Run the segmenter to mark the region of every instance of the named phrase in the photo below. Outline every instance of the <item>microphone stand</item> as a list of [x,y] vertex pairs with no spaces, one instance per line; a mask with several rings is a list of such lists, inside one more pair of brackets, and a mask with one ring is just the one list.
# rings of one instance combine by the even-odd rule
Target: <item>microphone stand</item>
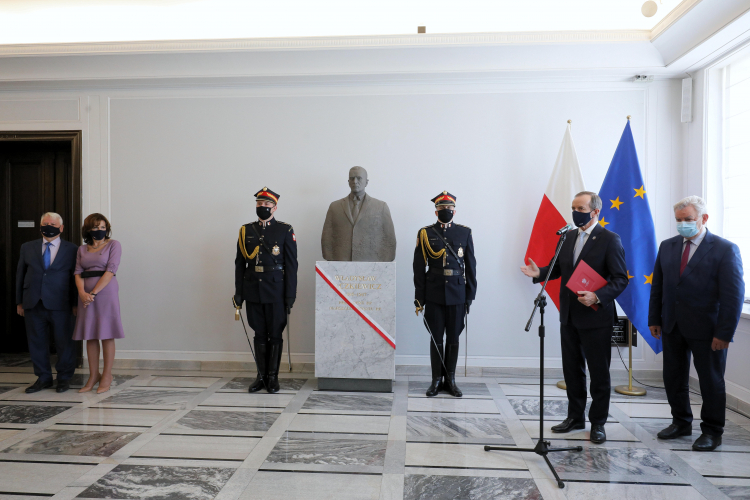
[[583,448],[581,446],[561,448],[550,448],[550,442],[544,440],[544,361],[545,354],[544,345],[545,334],[544,317],[546,302],[546,298],[544,294],[549,278],[557,260],[563,244],[567,236],[567,232],[562,234],[559,240],[554,257],[550,265],[544,282],[543,287],[534,301],[534,307],[525,328],[526,332],[530,331],[533,319],[535,315],[537,308],[539,308],[541,321],[539,327],[540,349],[540,401],[539,438],[535,448],[529,448],[484,446],[485,451],[497,450],[501,451],[532,452],[543,457],[549,467],[557,482],[558,488],[564,488],[564,484],[554,468],[547,455],[552,452],[575,451],[581,452]]

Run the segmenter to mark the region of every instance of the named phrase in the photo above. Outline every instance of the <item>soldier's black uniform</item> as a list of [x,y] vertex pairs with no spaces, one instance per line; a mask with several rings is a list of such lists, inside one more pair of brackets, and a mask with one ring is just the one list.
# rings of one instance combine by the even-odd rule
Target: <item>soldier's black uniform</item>
[[[240,230],[235,261],[235,300],[239,306],[245,300],[249,326],[255,331],[254,342],[259,375],[248,391],[255,392],[264,387],[261,375],[266,382],[268,392],[278,392],[278,374],[283,345],[283,331],[287,323],[287,309],[292,307],[296,297],[298,263],[296,238],[292,225],[271,218],[244,225]],[[279,195],[265,188],[255,195],[258,200],[266,199],[276,203]]]
[[[435,396],[442,388],[459,398],[462,394],[455,384],[455,371],[457,363],[459,347],[459,335],[463,331],[465,314],[475,297],[477,284],[476,279],[476,264],[471,228],[451,222],[444,223],[438,222],[419,230],[413,262],[415,293],[415,303],[418,307],[424,307],[424,316],[435,341],[430,343],[430,354],[432,370],[432,384],[427,392],[427,396]],[[455,206],[455,197],[449,193],[445,192],[432,199],[436,207]],[[447,373],[443,374],[441,356],[444,360]],[[443,357],[443,334],[446,339],[445,354]],[[453,250],[446,248],[446,242]],[[445,381],[441,380],[444,375]]]

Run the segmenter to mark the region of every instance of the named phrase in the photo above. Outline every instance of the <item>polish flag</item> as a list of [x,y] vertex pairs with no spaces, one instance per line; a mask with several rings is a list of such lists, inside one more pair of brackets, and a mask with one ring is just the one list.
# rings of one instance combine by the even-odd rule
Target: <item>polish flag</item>
[[[585,190],[584,183],[571,134],[571,125],[568,124],[553,170],[539,208],[532,230],[524,261],[527,265],[529,257],[540,267],[547,265],[553,258],[559,237],[555,233],[572,219],[571,202],[576,194]],[[547,286],[546,291],[559,310],[559,297],[561,284],[559,279],[550,282]]]

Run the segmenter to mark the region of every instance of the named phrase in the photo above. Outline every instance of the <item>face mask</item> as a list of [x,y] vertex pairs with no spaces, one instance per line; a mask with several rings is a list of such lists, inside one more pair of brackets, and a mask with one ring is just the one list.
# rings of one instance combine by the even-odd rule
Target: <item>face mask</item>
[[91,230],[90,232],[89,230],[89,235],[95,240],[102,240],[104,239],[106,234],[106,230]]
[[590,222],[592,218],[592,214],[583,212],[573,211],[572,213],[574,225],[579,228],[584,226]]
[[697,226],[697,221],[688,221],[684,222],[676,222],[678,233],[685,238],[689,238],[694,236],[698,234],[699,230]]
[[261,206],[257,206],[256,209],[256,213],[260,220],[264,220],[264,221],[270,218],[272,214],[271,213],[272,208],[271,207]]
[[442,223],[449,223],[452,219],[454,215],[454,210],[447,209],[443,209],[443,210],[438,211],[438,220]]
[[58,227],[53,226],[49,225],[44,225],[46,226],[41,226],[41,233],[45,236],[49,238],[55,237],[56,236],[60,234],[60,228]]

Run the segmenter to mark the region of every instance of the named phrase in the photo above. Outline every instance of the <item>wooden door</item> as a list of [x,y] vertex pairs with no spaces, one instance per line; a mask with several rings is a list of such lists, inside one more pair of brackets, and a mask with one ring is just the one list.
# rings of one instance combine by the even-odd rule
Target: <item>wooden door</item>
[[15,290],[17,266],[20,254],[20,248],[23,243],[40,238],[40,217],[46,212],[57,212],[63,217],[64,229],[61,238],[80,244],[80,207],[77,214],[74,207],[81,204],[74,201],[80,198],[79,176],[74,170],[73,148],[71,141],[47,140],[0,140],[0,251],[0,301],[3,311],[1,318],[4,333],[0,339],[0,353],[11,353],[28,352],[25,328],[23,318],[17,315]]

